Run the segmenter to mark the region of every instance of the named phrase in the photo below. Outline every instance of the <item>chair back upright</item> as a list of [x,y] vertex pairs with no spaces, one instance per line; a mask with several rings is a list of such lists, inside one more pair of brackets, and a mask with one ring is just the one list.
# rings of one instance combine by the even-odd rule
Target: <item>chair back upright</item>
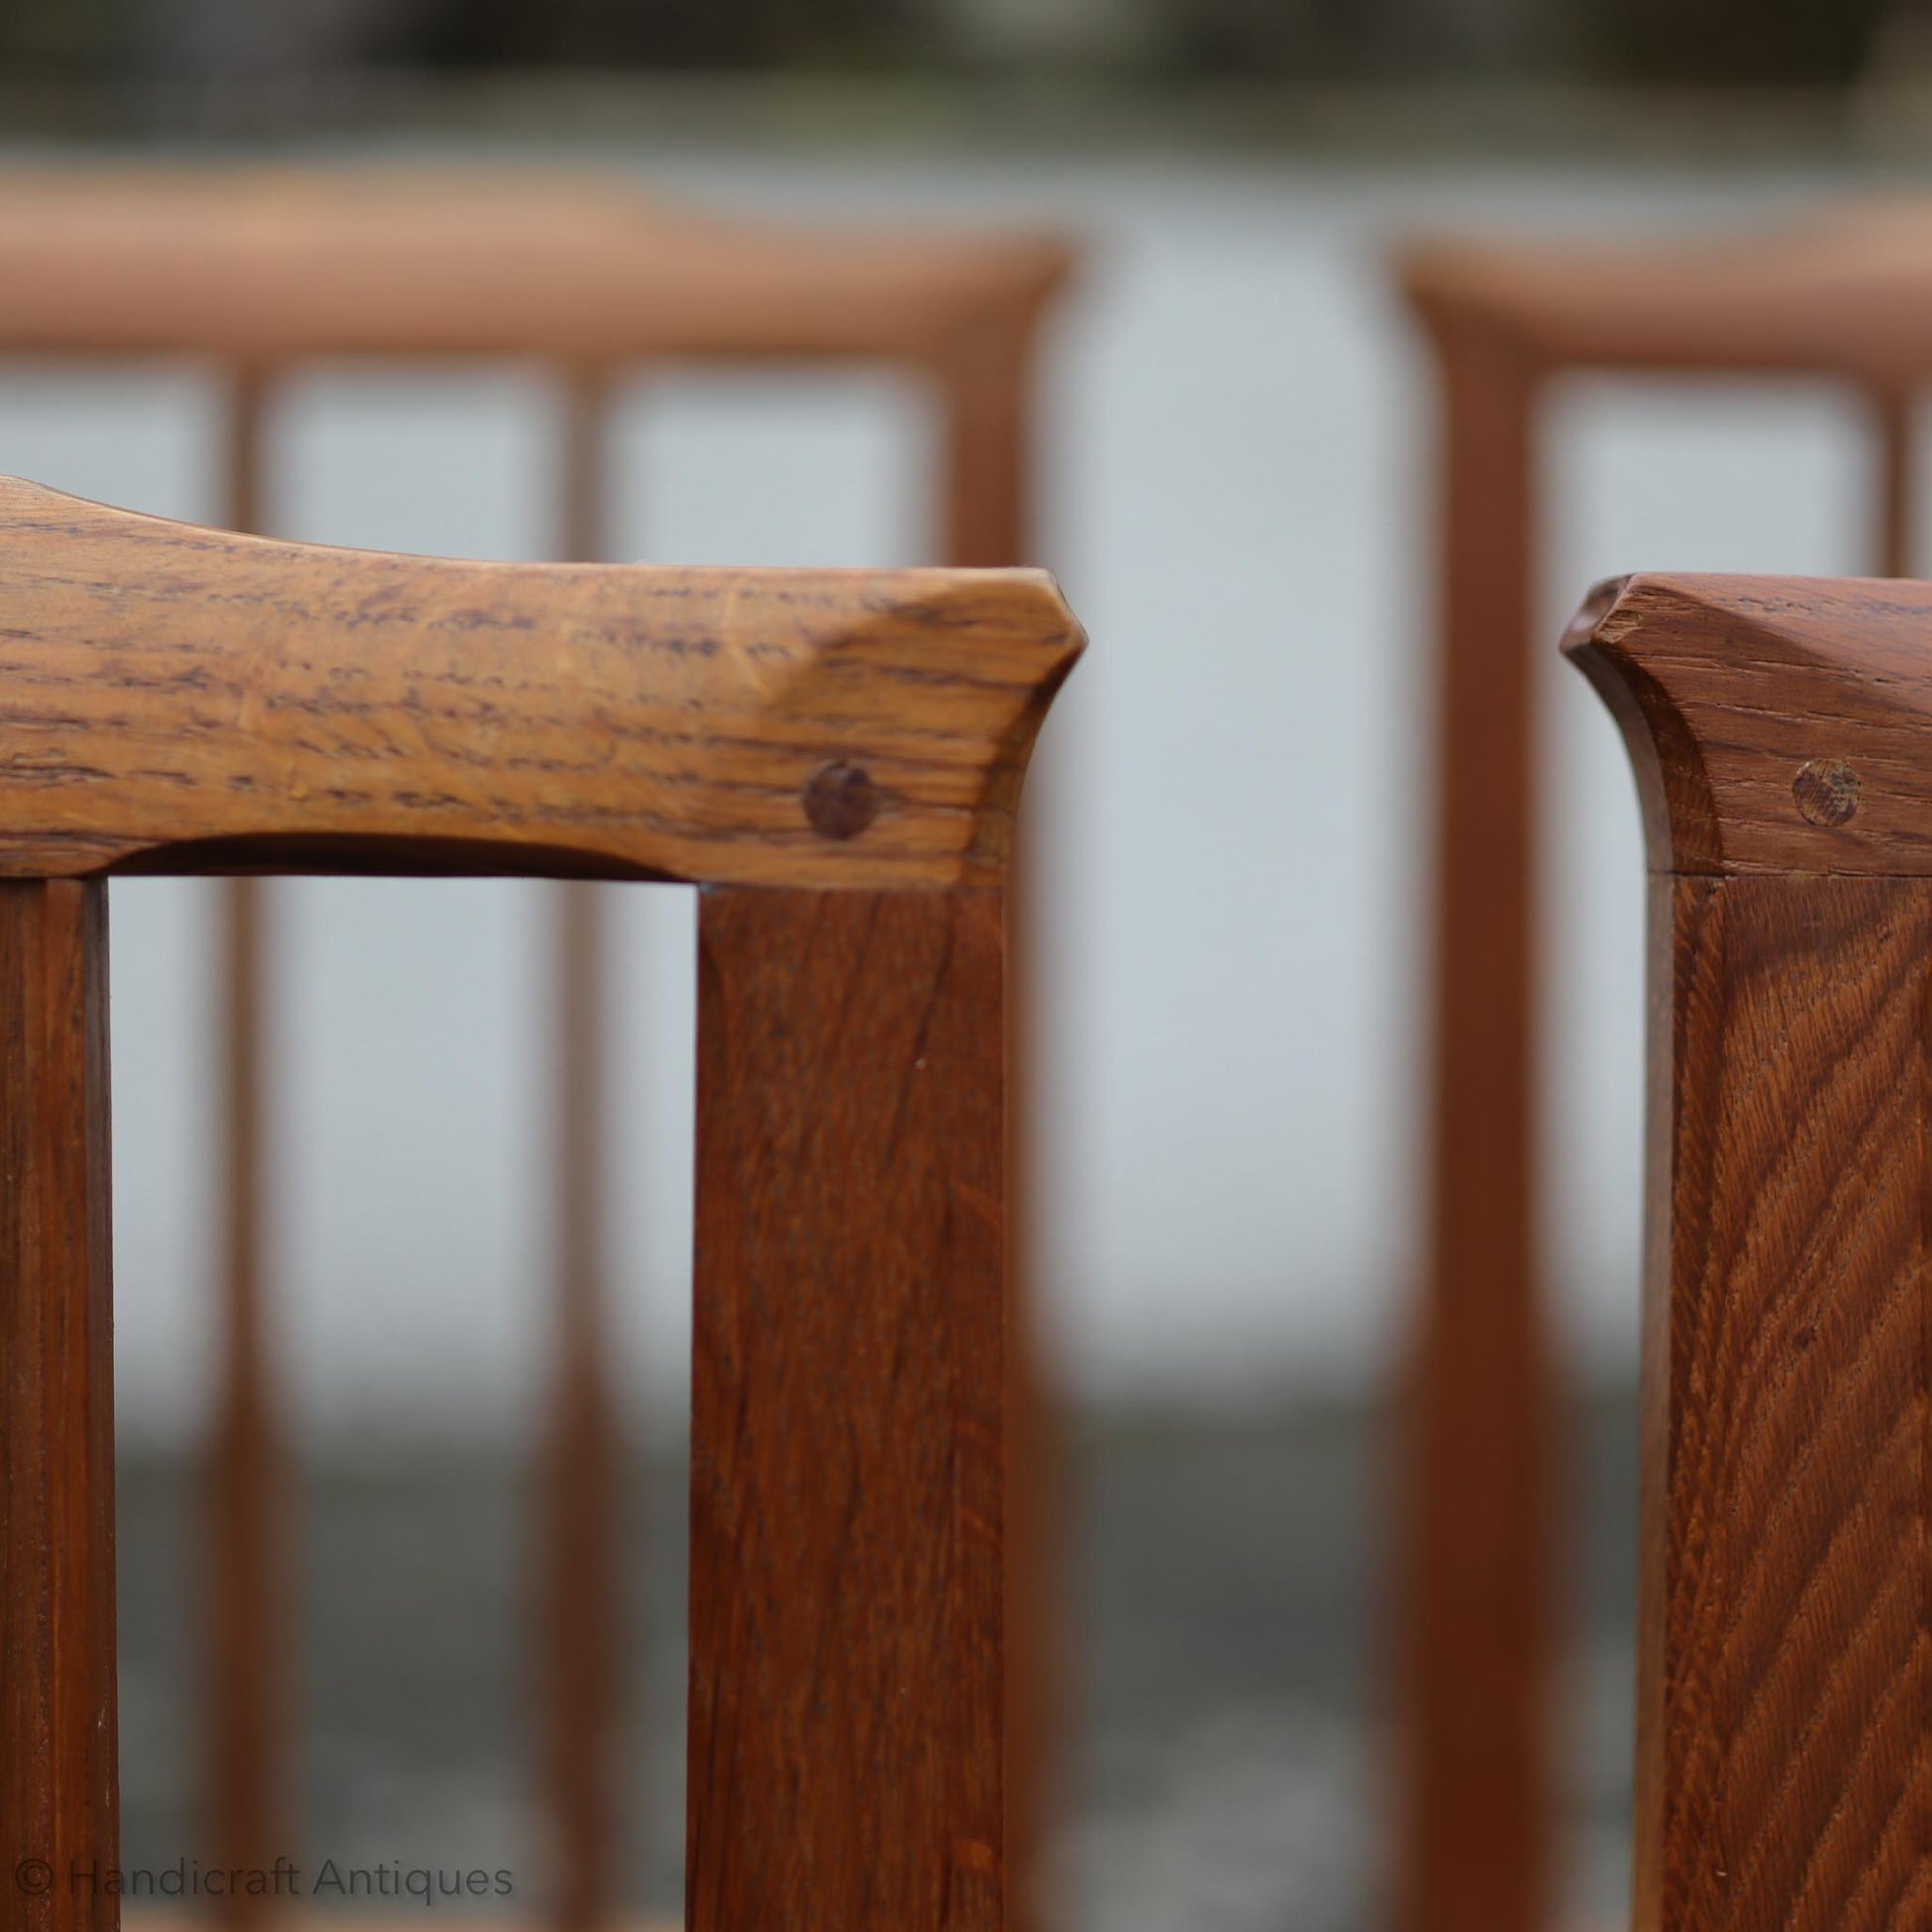
[[458,563],[284,544],[129,515],[6,481],[0,500],[0,1843],[25,1922],[48,1932],[113,1932],[118,1846],[105,876],[115,871],[360,870],[677,880],[701,885],[687,1882],[688,1924],[1001,1928],[1006,1923],[1008,1764],[1004,918],[1011,826],[1032,739],[1083,640],[1050,580],[1037,572],[691,570]]

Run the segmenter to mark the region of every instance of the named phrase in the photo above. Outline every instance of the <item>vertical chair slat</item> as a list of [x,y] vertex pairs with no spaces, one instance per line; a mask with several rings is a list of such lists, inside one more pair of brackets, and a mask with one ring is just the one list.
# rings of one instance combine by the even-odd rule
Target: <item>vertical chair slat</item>
[[[220,883],[219,968],[223,1185],[216,1414],[209,1448],[212,1575],[207,1677],[209,1718],[209,1822],[215,1861],[230,1869],[266,1869],[282,1852],[289,1784],[283,1668],[285,1552],[279,1535],[286,1485],[265,1288],[263,992],[265,897],[261,880],[243,875]],[[227,525],[250,534],[262,530],[265,379],[255,368],[232,370],[226,446]],[[268,1901],[240,1886],[223,1893],[213,1909],[231,1925],[256,1924],[268,1915]]]
[[1911,576],[1916,508],[1915,464],[1916,394],[1908,387],[1883,390],[1875,397],[1880,451],[1876,574],[1889,577]]
[[[1012,813],[1034,733],[1084,637],[1042,573],[664,571],[465,564],[262,542],[119,513],[0,481],[8,728],[37,752],[0,820],[0,869],[314,865],[677,877],[711,887],[701,910],[698,1322],[693,1386],[692,1923],[999,1927],[1005,1896],[1003,879]],[[99,887],[0,888],[0,1007],[20,1036],[0,1063],[13,1269],[0,1275],[6,1658],[0,1824],[112,1857],[111,1377],[108,1351],[103,963],[82,922]],[[308,780],[345,709],[336,673],[365,665],[367,613],[383,610],[390,695],[348,700],[372,765],[355,791]],[[623,753],[556,785],[549,748],[601,732]],[[531,632],[572,639],[579,675],[530,670]],[[232,722],[241,695],[296,725],[279,735]],[[416,728],[425,712],[456,721],[448,738]],[[106,693],[90,665],[122,671]]]
[[[1465,431],[1471,455],[1490,444],[1494,468],[1453,463],[1447,481],[1442,668],[1451,697],[1439,752],[1449,771],[1446,797],[1481,802],[1482,816],[1444,826],[1435,1002],[1439,1049],[1432,1163],[1435,1181],[1421,1402],[1408,1458],[1411,1662],[1422,1652],[1416,1704],[1405,1712],[1417,1792],[1402,1853],[1406,1928],[1524,1927],[1532,1902],[1515,1873],[1548,1870],[1558,1788],[1512,1775],[1494,1801],[1479,1776],[1478,1726],[1505,1616],[1531,1612],[1560,1554],[1549,1496],[1534,1496],[1536,1547],[1498,1525],[1490,1557],[1485,1523],[1521,1506],[1547,1443],[1556,1387],[1542,1315],[1524,1310],[1524,1283],[1535,1286],[1532,1110],[1521,1081],[1535,1013],[1535,874],[1512,869],[1530,859],[1532,719],[1518,718],[1537,564],[1539,492],[1524,486],[1524,382],[1610,371],[1692,378],[1828,378],[1870,400],[1878,439],[1870,562],[1887,576],[1909,569],[1913,520],[1912,402],[1932,368],[1932,292],[1922,240],[1894,210],[1849,207],[1781,234],[1627,244],[1440,242],[1407,251],[1404,281],[1438,350],[1452,419],[1491,407],[1494,421]],[[1540,1633],[1525,1651],[1525,1673],[1491,1722],[1497,1746],[1532,1764],[1554,1726],[1547,1645]],[[1458,1560],[1499,1566],[1443,1596],[1438,1581]],[[1465,833],[1483,825],[1497,859],[1484,888]],[[1461,1611],[1493,1590],[1497,1617],[1464,1625]],[[1485,889],[1505,893],[1504,917],[1485,934]],[[1498,728],[1467,728],[1467,708],[1494,703]],[[1500,1330],[1528,1380],[1485,1344]],[[1496,383],[1476,372],[1483,360],[1519,375]],[[1535,1718],[1522,1692],[1544,1695],[1544,1717]],[[1464,1643],[1472,1668],[1456,1677]]]
[[1635,1924],[1670,1932],[1863,1932],[1932,1923],[1932,670],[1924,650],[1932,592],[1910,582],[1640,577],[1598,593],[1577,621],[1569,646],[1623,725],[1644,807],[1651,862],[1650,1104],[1644,1322]]
[[555,1200],[559,1241],[555,1296],[556,1355],[549,1395],[541,1642],[544,1790],[550,1836],[549,1915],[560,1928],[600,1924],[612,1900],[620,1618],[616,1539],[619,1472],[607,1363],[600,1171],[603,1149],[599,1056],[603,1048],[599,889],[582,881],[556,886],[560,1063]]
[[[1010,859],[1007,882],[1007,1445],[1008,1859],[1014,1881],[1007,1914],[1015,1932],[1029,1932],[1039,1921],[1041,1862],[1052,1820],[1057,1762],[1055,1739],[1063,1733],[1061,1581],[1054,1559],[1062,1493],[1061,1449],[1041,1322],[1029,1205],[1038,1162],[1035,1026],[1044,997],[1033,934],[1045,888],[1036,842],[1021,837]],[[961,567],[1005,567],[1033,561],[1031,422],[1035,317],[1020,328],[982,331],[943,366],[942,508],[946,563]]]
[[0,883],[0,1922],[41,1932],[114,1932],[118,1899],[105,1881],[118,1863],[112,1343],[105,887],[98,882]]
[[694,1345],[687,1896],[691,1932],[736,1932],[745,1926],[996,1928],[1004,1923],[1002,901],[993,888],[895,895],[709,888],[700,912],[697,1276]]
[[942,420],[942,514],[945,561],[959,567],[1005,567],[1022,561],[1029,522],[1027,439],[1032,317],[1023,329],[985,329],[941,363],[939,373]]
[[[553,1922],[573,1932],[602,1922],[612,1902],[620,1681],[620,1583],[617,1553],[618,1442],[608,1375],[602,1166],[604,1147],[602,888],[573,880],[553,887],[558,979],[555,1200],[557,1352],[550,1399],[541,1674]],[[606,549],[606,387],[597,371],[567,371],[559,530],[562,553],[570,561],[595,561]]]
[[1532,367],[1490,337],[1449,327],[1436,333],[1445,408],[1442,494],[1445,640],[1441,654],[1429,1244],[1407,1428],[1401,1614],[1406,1703],[1405,1848],[1397,1921],[1408,1932],[1543,1932],[1550,1878],[1547,1708],[1553,1383],[1535,1222],[1533,1043],[1535,971],[1530,531],[1535,488]]
[[1928,1333],[1927,1216],[1932,1197],[1932,881],[1886,879],[1663,877],[1654,899],[1653,1055],[1665,1071],[1652,1124],[1654,1260],[1646,1295],[1645,1493],[1636,1924],[1833,1932],[1924,1924],[1932,1914],[1932,1685]]

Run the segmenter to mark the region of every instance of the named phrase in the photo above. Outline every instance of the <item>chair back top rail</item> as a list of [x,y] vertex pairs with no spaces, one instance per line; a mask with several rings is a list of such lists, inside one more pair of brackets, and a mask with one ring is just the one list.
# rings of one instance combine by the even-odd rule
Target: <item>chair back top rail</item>
[[15,169],[0,175],[0,350],[74,355],[197,354],[262,367],[327,356],[534,355],[596,365],[652,357],[739,359],[881,358],[930,366],[1025,333],[1072,271],[1070,244],[1049,234],[875,232],[782,227],[675,210],[621,179],[519,171],[227,169],[203,166],[145,171]]
[[1411,302],[1437,333],[1477,333],[1536,366],[1716,374],[1837,374],[1884,391],[1911,386],[1932,377],[1932,202],[1921,198],[1867,203],[1835,209],[1832,218],[1747,238],[1690,238],[1663,243],[1430,241],[1409,248],[1402,277]]
[[1597,587],[1564,639],[1566,650],[1602,693],[1623,730],[1637,773],[1651,867],[1656,872],[1723,874],[1785,873],[1919,877],[1932,874],[1932,584],[1892,579],[1801,579],[1752,576],[1635,575]]
[[0,478],[0,877],[49,877],[125,870],[427,871],[662,878],[701,883],[865,889],[939,889],[1000,879],[1027,757],[1045,709],[1085,641],[1051,579],[1041,571],[696,569],[460,562],[275,542],[130,514]]

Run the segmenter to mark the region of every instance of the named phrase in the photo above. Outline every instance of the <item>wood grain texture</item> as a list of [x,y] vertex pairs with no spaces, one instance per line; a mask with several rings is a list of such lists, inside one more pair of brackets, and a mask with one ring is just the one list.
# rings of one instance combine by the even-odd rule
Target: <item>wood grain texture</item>
[[1797,1932],[1932,1925],[1932,1653],[1925,1636],[1932,1614],[1932,1283],[1925,1252],[1932,1183],[1932,882],[1917,873],[1915,835],[1869,830],[1842,869],[1834,839],[1864,809],[1858,788],[1818,773],[1852,707],[1884,711],[1900,762],[1886,782],[1903,793],[1913,694],[1896,615],[1923,586],[1701,578],[1612,586],[1585,608],[1568,645],[1614,707],[1637,764],[1652,840],[1650,1121],[1645,1300],[1636,1924],[1666,1932]]
[[1532,433],[1533,381],[1520,359],[1482,336],[1449,331],[1437,339],[1444,408],[1441,646],[1428,1260],[1405,1408],[1400,1567],[1403,1805],[1395,1921],[1408,1932],[1543,1932],[1549,1906],[1553,1815],[1548,1715],[1554,1491],[1553,1381],[1535,1217],[1533,1035],[1535,966],[1531,602],[1527,546],[1536,478]]
[[808,1932],[999,1928],[1004,1914],[1003,1533],[1002,908],[997,892],[886,896],[709,890],[701,908],[698,1154],[698,1274],[694,1351],[687,1896],[691,1932],[782,1925]]
[[[1408,1439],[1405,1550],[1410,1806],[1402,1843],[1399,1919],[1408,1927],[1526,1925],[1540,1919],[1557,1796],[1533,1774],[1551,1733],[1545,1599],[1556,1565],[1552,1419],[1558,1399],[1536,1238],[1533,1018],[1538,1008],[1534,711],[1526,704],[1543,545],[1534,456],[1552,380],[1581,370],[1829,378],[1849,384],[1871,409],[1875,463],[1870,557],[1888,575],[1907,568],[1914,509],[1910,431],[1915,393],[1932,368],[1932,205],[1922,198],[1834,208],[1831,218],[1751,235],[1632,243],[1436,240],[1404,250],[1400,274],[1437,358],[1450,447],[1442,495],[1439,781],[1443,803],[1437,870],[1436,1069],[1430,1144],[1431,1241]],[[1476,1774],[1488,1751],[1511,1768],[1493,1786]]]
[[110,511],[17,483],[0,483],[0,874],[44,876],[137,866],[176,871],[255,866],[609,874],[747,884],[933,888],[999,878],[1027,749],[1083,639],[1050,580],[1039,572],[669,570],[640,567],[469,564],[273,543]]
[[1598,588],[1573,624],[1565,645],[1622,722],[1637,770],[1651,863],[1656,870],[1720,874],[1794,872],[1932,877],[1932,797],[1923,780],[1926,722],[1932,715],[1932,658],[1925,645],[1932,615],[1932,587],[1910,581],[1636,575]]
[[1932,883],[1878,878],[1659,879],[1654,1054],[1673,1070],[1652,1135],[1659,1173],[1646,1311],[1646,1498],[1636,1924],[1677,1932],[1852,1932],[1932,1924],[1932,1679],[1928,1333],[1928,998],[1932,996]]
[[1023,328],[1068,280],[1074,251],[1057,235],[856,231],[748,222],[669,207],[621,179],[526,169],[170,167],[149,163],[139,170],[13,168],[0,175],[0,351],[127,356],[181,352],[263,369],[313,357],[529,355],[586,365],[663,358],[891,360],[938,368],[981,335]]
[[85,1878],[118,1863],[113,1479],[114,1447],[110,1236],[105,887],[96,882],[0,883],[0,1919],[27,1932],[115,1932],[118,1900]]

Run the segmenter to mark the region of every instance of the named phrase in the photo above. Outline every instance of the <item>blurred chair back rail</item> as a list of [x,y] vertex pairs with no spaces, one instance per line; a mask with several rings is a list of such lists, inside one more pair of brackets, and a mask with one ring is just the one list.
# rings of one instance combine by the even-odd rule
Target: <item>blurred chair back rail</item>
[[[10,482],[0,485],[0,732],[33,756],[9,761],[0,828],[0,1138],[12,1206],[0,1229],[0,1834],[19,1894],[45,1932],[113,1932],[118,1896],[66,1874],[117,1865],[106,900],[99,863],[117,854],[175,871],[313,865],[321,853],[358,862],[627,878],[642,867],[701,884],[697,1264],[693,1417],[688,1922],[701,1932],[785,1923],[999,1928],[1006,1922],[1005,1372],[1003,912],[1012,803],[1036,727],[1083,641],[1051,582],[1035,572],[803,573],[450,564],[282,544],[133,517]],[[651,765],[672,718],[687,749],[789,796],[785,812],[747,811],[736,786],[683,785]],[[814,808],[824,771],[866,775],[874,757],[897,762],[869,820]],[[359,748],[355,788],[313,783],[299,749],[345,731]],[[375,662],[377,689],[330,670]],[[563,647],[532,665],[531,629]]]
[[1538,1010],[1533,659],[1538,624],[1539,402],[1547,379],[1579,370],[1838,377],[1869,397],[1880,468],[1872,565],[1895,577],[1910,567],[1912,400],[1932,370],[1932,208],[1876,206],[1838,211],[1831,226],[1724,246],[1427,245],[1408,254],[1404,280],[1433,345],[1441,397],[1438,794],[1427,1263],[1405,1454],[1403,1700],[1407,1737],[1399,1923],[1410,1932],[1543,1932],[1550,1922],[1554,1825],[1551,1585],[1556,1573],[1556,1377],[1536,1221],[1539,1188],[1532,1028]]
[[1640,577],[1607,587],[1577,619],[1568,646],[1620,720],[1643,795],[1651,871],[1648,1213],[1644,1301],[1635,1925],[1808,1931],[1923,1921],[1928,1854],[1924,1708],[1932,1580],[1924,1556],[1932,1483],[1926,1439],[1932,1025],[1932,586],[1906,582]]
[[[235,530],[262,531],[265,406],[275,381],[313,358],[524,357],[555,366],[565,383],[566,443],[556,526],[563,556],[593,560],[611,546],[603,425],[610,385],[630,370],[664,362],[856,361],[903,366],[934,387],[942,409],[939,502],[944,561],[965,566],[1015,565],[1028,549],[1029,384],[1038,323],[1073,266],[1065,244],[1045,236],[854,235],[725,222],[674,212],[622,182],[523,173],[178,169],[13,172],[0,179],[0,354],[212,358],[231,375],[227,520]],[[604,1112],[598,1019],[604,999],[598,900],[589,887],[565,885],[557,897],[556,1354],[546,1430],[546,1607],[539,1651],[554,1923],[589,1927],[613,1907],[620,1588],[614,1554],[617,1428],[608,1384],[597,1140]],[[214,1435],[210,1697],[212,1858],[223,1865],[262,1867],[290,1841],[283,1644],[286,1558],[278,1543],[283,1458],[261,1203],[263,899],[252,879],[234,878],[223,897],[225,1192],[222,1360]],[[521,851],[509,853],[497,822],[431,833],[426,862],[550,870],[574,846],[533,818]],[[1031,1608],[1046,1591],[1034,1529],[1017,1536],[1015,1670],[1031,1684],[1016,1708],[1035,1735],[1049,1702]],[[914,798],[873,758],[878,822],[865,848],[902,842],[925,812],[958,811],[953,834],[1013,801]],[[1038,1465],[1037,1379],[1024,1303],[1013,1324],[1008,1363],[1021,1409],[1015,1462]],[[598,844],[594,869],[712,875],[642,829],[630,861]],[[1019,1763],[1015,1860],[1029,1863],[1039,1803]],[[1029,977],[1017,941],[1010,1023],[1024,1070]],[[1015,1173],[1026,1173],[1024,1088],[1014,1089]],[[116,855],[69,827],[85,868]],[[224,1908],[235,1921],[263,1915],[262,1903],[237,1895]],[[1015,1509],[1037,1512],[1034,1483],[1020,1483]],[[824,853],[786,817],[812,867]],[[905,846],[902,884],[928,864]],[[568,746],[549,748],[567,790]],[[223,553],[223,568],[247,575],[247,555]],[[826,812],[870,808],[827,793]],[[261,853],[234,848],[229,864],[261,864]],[[185,857],[177,822],[163,860]],[[537,602],[570,594],[549,579]]]

